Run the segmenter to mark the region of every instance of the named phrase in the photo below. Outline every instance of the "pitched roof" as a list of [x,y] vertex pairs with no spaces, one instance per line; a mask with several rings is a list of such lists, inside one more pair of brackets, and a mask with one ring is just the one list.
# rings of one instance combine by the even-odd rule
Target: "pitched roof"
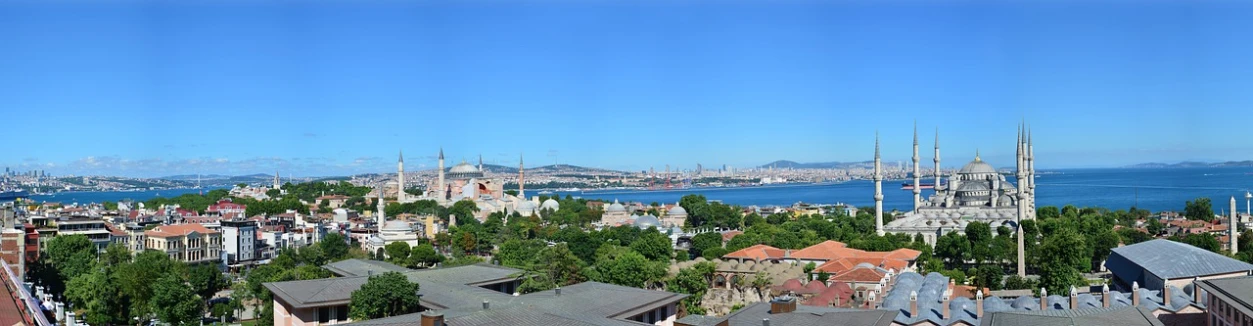
[[1219,294],[1226,296],[1232,301],[1237,304],[1242,305],[1247,309],[1253,310],[1253,276],[1218,279],[1206,280],[1200,282],[1202,287],[1210,293]]
[[1162,239],[1158,239],[1113,249],[1106,263],[1106,267],[1119,278],[1128,282],[1141,280],[1144,272],[1150,273],[1160,278],[1176,279],[1247,271],[1253,271],[1253,265],[1186,244]]
[[696,325],[714,325],[725,320],[729,326],[755,326],[762,325],[762,319],[770,318],[771,325],[806,326],[831,325],[853,325],[882,326],[891,325],[898,312],[887,310],[875,310],[820,307],[798,305],[795,311],[788,313],[771,313],[769,302],[759,302],[743,308],[723,318],[697,317],[690,316],[680,319],[681,322]]
[[792,252],[793,257],[798,259],[819,260],[830,260],[834,257],[844,256],[847,250],[841,250],[848,248],[845,244],[837,241],[827,240],[809,247]]
[[217,234],[218,232],[207,228],[200,224],[177,224],[173,225],[166,225],[158,226],[150,230],[144,232],[146,236],[155,237],[185,236],[193,231],[202,234]]
[[1162,322],[1153,315],[1151,311],[1142,307],[1121,307],[1117,308],[1095,308],[1068,310],[1020,311],[993,312],[982,319],[980,325],[985,326],[1012,325],[1035,325],[1046,326],[1055,325],[1060,326],[1083,325],[1130,326],[1152,325],[1157,326],[1165,326]]
[[748,259],[756,260],[777,259],[782,259],[785,255],[785,250],[762,244],[758,244],[724,255],[723,258]]

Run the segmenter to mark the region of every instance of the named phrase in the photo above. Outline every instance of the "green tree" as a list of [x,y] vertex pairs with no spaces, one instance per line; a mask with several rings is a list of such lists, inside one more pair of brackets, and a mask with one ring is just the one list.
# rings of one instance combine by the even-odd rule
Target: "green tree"
[[395,242],[386,245],[384,249],[387,255],[387,261],[395,264],[402,265],[406,264],[409,258],[410,248],[406,242]]
[[188,282],[195,293],[205,300],[212,299],[215,294],[229,285],[227,280],[218,269],[210,265],[202,265],[195,267],[189,269],[188,276]]
[[1146,224],[1146,230],[1149,235],[1159,235],[1165,227],[1165,225],[1155,218],[1149,218]]
[[409,281],[405,275],[398,272],[388,272],[375,276],[370,276],[365,284],[351,294],[350,309],[350,318],[359,321],[400,315],[415,312],[419,309],[419,298],[417,294],[420,284]]
[[1215,215],[1212,208],[1210,198],[1204,197],[1199,197],[1194,200],[1186,202],[1184,215],[1189,219],[1198,220],[1211,221],[1215,219]]
[[148,250],[139,253],[135,256],[132,263],[119,266],[116,277],[121,293],[131,300],[131,316],[146,318],[154,312],[150,309],[156,305],[148,303],[154,296],[153,288],[160,278],[169,275],[183,275],[186,266],[170,259],[166,253],[153,250]]
[[643,232],[640,237],[631,243],[630,248],[652,261],[659,261],[668,262],[673,252],[673,246],[669,237],[657,231],[655,227],[651,227]]
[[689,250],[692,255],[698,257],[702,256],[704,251],[709,249],[722,247],[722,234],[715,232],[706,232],[695,235],[692,239],[692,243]]
[[65,282],[90,271],[96,259],[97,247],[84,235],[55,236],[47,242],[46,252],[50,263],[59,273],[61,280]]
[[65,294],[66,298],[77,307],[86,311],[86,315],[84,321],[94,325],[125,324],[129,322],[126,306],[127,300],[119,291],[116,283],[106,268],[98,268],[89,273],[77,276],[69,282]]
[[661,280],[665,274],[665,270],[662,264],[650,261],[642,255],[626,248],[625,253],[606,255],[597,259],[594,270],[596,274],[594,279],[601,282],[631,287],[643,288],[651,282]]
[[1002,280],[1004,272],[1000,266],[996,265],[985,265],[977,268],[976,285],[980,287],[986,287],[992,290],[1000,290],[1002,287]]
[[442,261],[444,257],[436,252],[431,244],[425,243],[412,248],[409,257],[410,260],[409,267],[427,267],[431,266]]
[[527,266],[526,272],[530,277],[525,278],[518,292],[528,293],[547,290],[559,286],[573,285],[585,281],[586,277],[582,274],[583,262],[571,252],[565,244],[557,244],[551,247],[544,248],[537,254],[536,259]]
[[166,274],[160,278],[152,286],[152,297],[150,301],[152,311],[154,311],[158,319],[172,325],[189,325],[198,323],[201,315],[201,300],[183,280],[176,274]]
[[1046,238],[1039,247],[1040,261],[1040,285],[1053,293],[1069,293],[1069,287],[1084,283],[1080,270],[1085,270],[1090,267],[1091,259],[1083,236],[1069,228],[1062,228]]
[[338,233],[328,233],[318,244],[326,258],[332,262],[342,260],[348,257],[349,248],[344,236]]
[[1188,234],[1181,238],[1176,236],[1169,239],[1173,241],[1180,242],[1217,253],[1221,251],[1221,243],[1214,236],[1207,234]]
[[680,302],[689,313],[699,314],[705,312],[701,305],[702,299],[710,284],[710,279],[716,268],[715,264],[708,262],[703,262],[680,270],[676,276],[666,281],[666,290],[673,292],[691,295]]
[[539,251],[546,247],[546,242],[536,239],[529,240],[511,239],[500,244],[496,257],[502,265],[511,267],[522,268],[532,263]]

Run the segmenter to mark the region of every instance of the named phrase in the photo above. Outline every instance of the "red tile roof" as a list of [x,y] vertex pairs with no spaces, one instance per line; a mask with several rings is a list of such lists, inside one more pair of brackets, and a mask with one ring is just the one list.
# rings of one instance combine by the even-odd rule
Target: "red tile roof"
[[772,259],[781,259],[785,256],[785,251],[774,247],[762,244],[759,244],[724,255],[723,258],[742,259],[751,259],[757,261]]
[[164,225],[156,227],[151,230],[145,231],[145,235],[151,237],[153,236],[160,237],[181,236],[186,235],[194,231],[195,232],[203,234],[215,234],[218,232],[209,229],[200,224],[178,224],[174,225]]

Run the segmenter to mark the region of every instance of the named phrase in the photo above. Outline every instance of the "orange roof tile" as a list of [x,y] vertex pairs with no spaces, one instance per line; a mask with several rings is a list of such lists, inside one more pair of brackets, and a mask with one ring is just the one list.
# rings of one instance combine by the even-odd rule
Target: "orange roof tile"
[[822,260],[830,260],[843,255],[844,250],[847,246],[843,243],[831,240],[827,240],[818,244],[802,249],[796,251],[792,253],[792,257],[799,259]]
[[762,244],[759,244],[730,253],[723,256],[725,258],[761,260],[770,259],[780,259],[784,257],[785,251],[781,249]]
[[219,232],[208,229],[200,224],[177,224],[175,225],[164,225],[156,227],[151,230],[145,231],[146,236],[166,237],[175,236],[181,236],[186,235],[194,231],[195,232],[203,234],[215,234]]
[[838,274],[831,277],[832,280],[847,282],[866,283],[872,283],[877,282],[883,278],[886,274],[878,271],[872,268],[855,268],[842,273]]

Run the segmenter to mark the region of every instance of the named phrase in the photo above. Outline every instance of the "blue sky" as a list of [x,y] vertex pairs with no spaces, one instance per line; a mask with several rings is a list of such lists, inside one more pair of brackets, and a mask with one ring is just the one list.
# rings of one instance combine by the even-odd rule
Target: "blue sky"
[[779,159],[802,162],[870,160],[876,129],[882,134],[885,160],[908,160],[912,122],[918,120],[925,158],[938,126],[946,165],[967,162],[979,148],[985,159],[1002,166],[1011,165],[1016,124],[1024,118],[1033,124],[1039,168],[1119,166],[1132,163],[1253,159],[1253,147],[1243,126],[1253,124],[1253,41],[1253,4],[1234,2],[1155,1],[869,1],[592,1],[584,1],[260,2],[4,2],[0,7],[0,105],[9,152],[0,156],[0,164],[20,169],[41,167],[52,173],[151,176],[193,173],[333,175],[394,170],[396,151],[404,149],[410,169],[432,166],[440,145],[451,161],[477,159],[511,165],[524,152],[530,165],[555,162],[618,169],[733,165],[740,168]]

